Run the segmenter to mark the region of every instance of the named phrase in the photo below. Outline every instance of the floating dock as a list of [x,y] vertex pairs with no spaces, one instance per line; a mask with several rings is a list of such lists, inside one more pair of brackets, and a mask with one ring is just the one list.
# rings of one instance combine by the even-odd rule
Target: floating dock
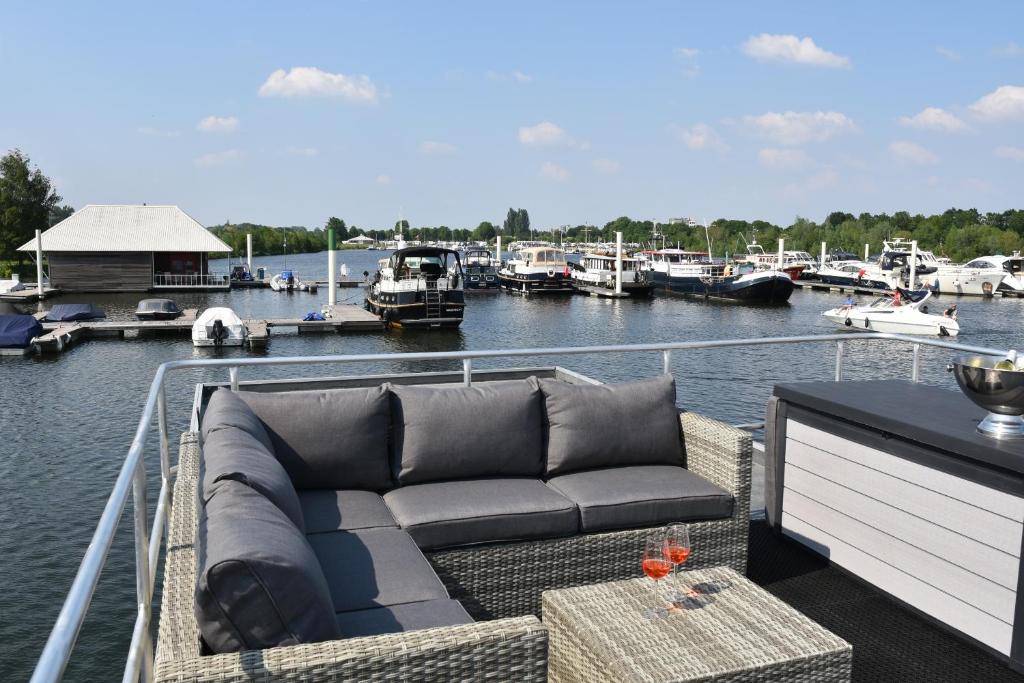
[[796,280],[793,284],[798,289],[815,291],[862,294],[879,296],[892,293],[892,290],[844,285],[839,285],[824,283],[819,281],[807,280]]
[[0,294],[0,301],[15,303],[30,303],[54,296],[59,295],[62,291],[58,288],[48,287],[44,287],[43,296],[40,297],[36,286],[32,285],[30,289],[26,283],[26,289],[12,292],[8,292]]
[[[166,333],[190,334],[198,313],[198,309],[186,309],[181,317],[173,320],[155,321],[126,320],[122,321],[109,321],[43,322],[44,334],[34,340],[33,347],[38,353],[59,353],[80,340],[99,337],[124,337],[128,334]],[[300,319],[255,319],[243,321],[247,331],[247,346],[251,349],[265,348],[269,342],[270,332],[272,328],[295,328],[300,334],[323,333],[383,332],[386,328],[377,316],[356,305],[339,305],[330,310],[330,317],[323,321],[307,321]]]

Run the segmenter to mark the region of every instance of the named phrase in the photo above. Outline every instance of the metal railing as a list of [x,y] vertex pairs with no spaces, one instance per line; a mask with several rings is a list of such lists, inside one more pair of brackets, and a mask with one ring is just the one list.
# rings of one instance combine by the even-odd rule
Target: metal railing
[[[162,364],[156,370],[131,446],[80,566],[32,676],[32,683],[60,681],[71,655],[114,538],[120,518],[131,494],[134,512],[137,615],[122,681],[153,680],[153,645],[150,632],[154,589],[159,555],[167,528],[172,474],[165,388],[168,373],[185,369],[220,367],[227,368],[230,389],[238,391],[240,370],[244,367],[328,364],[440,361],[461,361],[463,385],[471,386],[474,360],[487,359],[620,353],[661,353],[663,374],[671,374],[673,351],[835,342],[835,380],[842,381],[846,344],[852,341],[883,339],[912,345],[910,376],[915,383],[920,379],[920,347],[928,346],[970,353],[1005,355],[1004,350],[884,333],[841,334],[649,344],[477,351],[399,353],[239,359],[227,358],[170,361]],[[160,485],[152,529],[147,526],[147,503],[144,447],[155,414],[157,418],[160,444]],[[737,425],[747,429],[758,429],[763,423]]]
[[182,274],[158,273],[153,276],[153,287],[200,287],[204,288],[219,287],[227,288],[231,285],[229,275],[225,274]]

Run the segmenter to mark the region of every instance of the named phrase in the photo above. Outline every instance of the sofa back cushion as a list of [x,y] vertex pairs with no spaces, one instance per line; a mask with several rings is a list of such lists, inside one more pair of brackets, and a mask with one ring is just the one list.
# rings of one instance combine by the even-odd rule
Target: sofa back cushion
[[679,412],[675,405],[675,384],[671,376],[664,375],[654,379],[620,384],[592,385],[575,385],[560,381],[544,379],[540,383],[544,396],[548,431],[545,475],[550,476],[581,470],[605,467],[666,464],[681,466],[685,463],[681,434]]
[[214,653],[236,652],[337,639],[339,634],[327,582],[308,541],[282,511],[256,491],[240,482],[223,481],[204,507],[200,518],[197,561],[198,571],[195,595],[195,613],[203,640]]
[[241,399],[239,394],[222,387],[213,392],[208,401],[202,420],[201,433],[204,440],[208,438],[210,434],[219,429],[232,428],[240,429],[250,434],[273,453],[273,443],[263,424],[246,402]]
[[482,383],[471,386],[411,386],[391,385],[393,425],[393,456],[394,476],[401,485],[447,480],[486,477],[540,476],[543,468],[543,417],[541,392],[536,378]]
[[388,394],[384,386],[369,388],[341,389],[268,393],[256,392],[240,392],[240,396],[252,409],[266,428],[272,442],[274,452],[298,489],[357,489],[383,491],[392,487],[392,481],[388,457],[388,436],[390,417]]
[[289,476],[274,455],[255,437],[248,432],[234,427],[213,430],[203,443],[202,452],[200,493],[204,504],[209,501],[220,482],[229,480],[243,483],[260,493],[281,510],[296,526],[299,530],[305,532],[305,526],[300,500]]

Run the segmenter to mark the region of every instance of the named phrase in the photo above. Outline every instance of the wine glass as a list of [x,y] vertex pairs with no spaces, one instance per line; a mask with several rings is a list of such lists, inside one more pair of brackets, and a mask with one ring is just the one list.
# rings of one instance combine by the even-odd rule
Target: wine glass
[[666,560],[672,564],[673,570],[672,584],[675,589],[675,593],[672,597],[672,602],[679,602],[685,600],[686,596],[682,589],[679,578],[679,569],[687,560],[691,551],[691,546],[688,526],[684,524],[673,524],[667,528],[664,536],[663,553]]
[[647,537],[642,556],[642,569],[644,574],[652,580],[654,605],[644,611],[644,616],[650,619],[656,619],[662,617],[667,611],[658,592],[658,581],[668,575],[672,566],[670,561],[664,557],[664,534],[658,533]]

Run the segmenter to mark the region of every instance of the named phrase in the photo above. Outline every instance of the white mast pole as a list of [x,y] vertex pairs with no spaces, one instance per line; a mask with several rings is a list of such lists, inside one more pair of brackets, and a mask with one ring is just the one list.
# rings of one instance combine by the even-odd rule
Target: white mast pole
[[869,244],[865,244],[864,247],[864,261],[867,261],[869,257]]
[[780,238],[778,242],[778,253],[777,257],[778,265],[778,269],[781,273],[783,267],[784,261],[784,239]]
[[913,240],[911,243],[911,255],[910,270],[909,289],[912,291],[916,289],[915,285],[916,275],[917,245],[917,241]]
[[821,244],[821,255],[819,267],[824,267],[826,259],[827,254],[826,249],[826,243],[824,240]]
[[616,271],[615,292],[617,295],[622,293],[622,279],[623,275],[622,270],[622,232],[616,232]]
[[40,300],[44,298],[43,270],[42,265],[41,230],[37,229],[35,232],[36,242],[36,258],[37,280],[37,293]]
[[496,240],[496,255],[500,266],[502,262],[502,239],[501,235],[497,235]]

